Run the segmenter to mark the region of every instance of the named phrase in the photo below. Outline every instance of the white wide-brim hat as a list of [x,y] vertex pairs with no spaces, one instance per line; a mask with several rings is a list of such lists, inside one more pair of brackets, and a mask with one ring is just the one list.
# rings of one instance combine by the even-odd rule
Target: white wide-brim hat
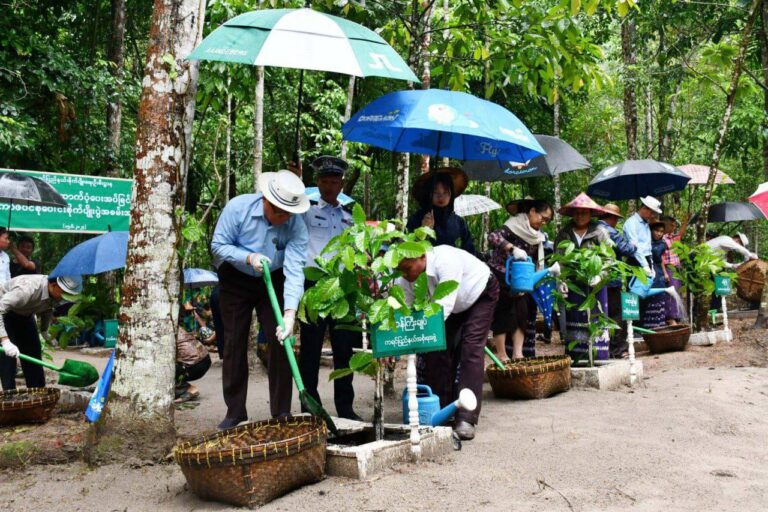
[[292,172],[287,170],[280,170],[276,172],[262,173],[258,179],[258,186],[264,197],[272,204],[280,209],[290,213],[297,214],[306,212],[310,206],[310,201],[305,192],[305,187],[301,179]]
[[661,204],[659,200],[654,197],[649,195],[640,199],[641,203],[653,211],[658,214],[662,214]]

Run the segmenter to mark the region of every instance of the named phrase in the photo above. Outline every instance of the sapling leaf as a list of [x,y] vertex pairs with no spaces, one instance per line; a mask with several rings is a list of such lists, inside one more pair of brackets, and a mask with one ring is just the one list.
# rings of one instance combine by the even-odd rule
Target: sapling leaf
[[426,272],[422,272],[417,278],[413,285],[414,304],[421,304],[428,299],[428,285],[427,276]]
[[397,245],[397,251],[402,258],[418,258],[425,253],[425,247],[421,243],[410,241],[406,241],[408,242],[403,242]]
[[355,253],[351,246],[346,246],[341,252],[341,259],[343,264],[346,269],[351,270],[355,267]]
[[304,267],[304,273],[305,279],[312,281],[318,281],[327,275],[326,272],[319,268],[315,267]]
[[337,369],[332,371],[329,375],[328,380],[329,382],[336,379],[345,377],[353,374],[355,372],[349,368],[343,368]]
[[353,207],[352,216],[353,216],[353,220],[356,226],[364,226],[366,221],[366,217],[365,212],[359,203],[355,203]]
[[348,313],[350,308],[348,303],[345,299],[341,299],[343,300],[338,301],[334,307],[332,313],[333,318],[338,319],[344,318]]
[[449,295],[458,289],[459,282],[452,280],[439,283],[436,287],[431,297],[433,301],[437,301]]
[[373,359],[373,355],[368,352],[357,352],[350,358],[349,367],[353,370],[359,370],[370,364]]

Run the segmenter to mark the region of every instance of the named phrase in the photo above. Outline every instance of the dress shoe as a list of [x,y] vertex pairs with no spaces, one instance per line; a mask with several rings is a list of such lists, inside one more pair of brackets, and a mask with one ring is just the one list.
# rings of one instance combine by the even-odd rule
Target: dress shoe
[[225,417],[223,421],[218,425],[218,430],[225,430],[236,426],[242,423],[247,422],[247,418],[234,419]]
[[353,411],[349,411],[344,413],[339,413],[339,417],[342,418],[361,422],[365,421],[358,415]]
[[454,427],[454,430],[457,434],[461,440],[472,440],[475,435],[475,426],[465,421],[457,421]]

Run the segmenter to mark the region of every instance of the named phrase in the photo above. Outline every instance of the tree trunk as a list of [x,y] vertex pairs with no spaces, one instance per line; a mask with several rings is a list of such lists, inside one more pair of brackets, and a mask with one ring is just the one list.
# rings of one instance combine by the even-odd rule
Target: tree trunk
[[263,119],[264,97],[264,83],[265,71],[263,66],[257,66],[257,82],[255,90],[255,102],[254,131],[255,135],[254,142],[253,187],[254,191],[258,191],[258,178],[262,172],[263,160]]
[[734,105],[738,85],[753,25],[757,16],[760,12],[761,0],[753,0],[750,9],[748,18],[743,30],[729,88],[726,99],[726,105],[721,121],[717,139],[714,148],[703,200],[697,223],[697,243],[704,243],[709,209],[714,188],[716,175],[720,160],[723,147]]
[[634,16],[631,12],[624,20],[621,28],[622,54],[624,70],[624,95],[623,104],[625,124],[625,131],[627,143],[627,158],[631,160],[637,159],[637,121],[636,88],[637,73],[635,68],[636,64],[636,58],[634,45],[635,33],[635,25]]
[[[560,227],[560,216],[559,212],[561,205],[561,186],[559,173],[553,176],[554,186],[554,213],[555,231],[559,233]],[[560,137],[560,103],[559,90],[557,87],[555,91],[553,110],[553,135],[556,137]]]
[[[763,2],[761,19],[760,36],[761,61],[763,70],[764,83],[768,83],[768,3]],[[768,328],[768,284],[764,285],[759,307],[758,314],[754,327],[763,329]],[[764,134],[763,139],[763,159],[764,179],[768,181],[768,138]],[[768,90],[764,89],[764,111],[763,134],[768,128]],[[754,251],[758,252],[758,235],[754,237]],[[755,229],[755,235],[759,232]]]
[[123,90],[122,81],[124,65],[125,15],[125,0],[111,0],[111,8],[112,30],[107,54],[107,58],[111,65],[112,75],[115,81],[115,87],[109,92],[110,96],[107,102],[107,159],[105,172],[109,176],[119,176],[120,172],[119,160],[121,139],[122,95]]
[[[424,21],[422,27],[414,27],[420,36],[417,42],[418,53],[422,68],[422,89],[429,89],[431,80],[431,59],[429,47],[431,44],[431,36],[432,18],[434,11],[435,0],[421,0],[421,6],[424,10],[422,17]],[[428,173],[430,166],[430,155],[421,155],[421,174]]]
[[227,73],[227,86],[226,103],[227,123],[225,135],[225,165],[224,188],[224,194],[223,201],[225,205],[231,197],[230,194],[231,154],[231,139],[233,123],[232,95],[230,91],[231,89],[231,77],[229,73]]
[[[204,0],[155,0],[139,110],[129,244],[119,318],[120,326],[114,379],[105,414],[94,430],[88,452],[90,461],[123,459],[128,456],[156,460],[165,457],[175,442],[174,414],[175,346],[179,289],[178,245],[180,228],[176,211],[183,206],[187,172],[190,154],[191,133],[197,85],[197,63],[183,60],[201,39],[205,4]],[[173,56],[175,62],[170,66],[162,58],[167,55]]]
[[[676,112],[682,84],[682,80],[678,80],[676,85],[674,94],[670,100],[669,107],[666,114],[666,120],[665,127],[662,134],[660,134],[659,153],[659,160],[663,162],[668,162],[671,158],[671,136],[674,126],[674,117]],[[661,119],[659,121],[661,124]]]
[[[345,124],[350,118],[352,113],[353,100],[354,98],[355,82],[355,76],[350,76],[348,83],[347,98],[345,107],[345,111],[343,120]],[[348,145],[348,141],[344,139],[341,143],[341,148],[340,155],[341,159],[346,160],[347,151]]]

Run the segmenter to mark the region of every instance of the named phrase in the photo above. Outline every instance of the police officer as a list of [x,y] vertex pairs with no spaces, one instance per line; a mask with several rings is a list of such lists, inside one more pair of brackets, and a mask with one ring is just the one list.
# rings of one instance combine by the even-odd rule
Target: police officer
[[[315,259],[331,239],[353,224],[352,215],[343,208],[338,198],[343,186],[343,177],[348,165],[344,160],[331,156],[320,156],[311,163],[315,172],[320,198],[312,204],[304,216],[309,235],[307,266],[316,266]],[[333,355],[334,369],[347,368],[353,352],[353,345],[360,345],[361,335],[350,330],[336,329],[336,322],[331,318],[324,319],[318,318],[316,323],[310,324],[301,323],[301,342],[300,371],[307,390],[319,403],[320,399],[317,389],[321,352],[327,330],[329,330]],[[334,399],[338,417],[361,420],[353,410],[354,392],[351,375],[346,377],[334,380]],[[305,281],[305,290],[314,285],[313,281]]]

